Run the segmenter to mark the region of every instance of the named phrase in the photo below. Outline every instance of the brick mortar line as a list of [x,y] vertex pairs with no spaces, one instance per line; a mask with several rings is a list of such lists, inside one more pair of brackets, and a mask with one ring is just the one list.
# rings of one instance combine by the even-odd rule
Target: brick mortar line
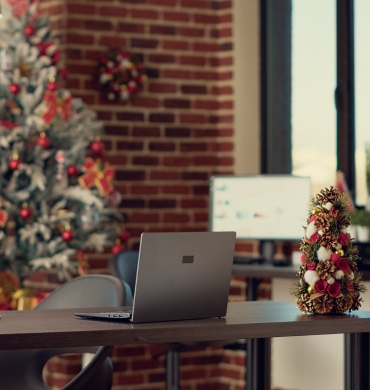
[[[197,50],[192,48],[186,49],[165,49],[161,47],[164,42],[165,41],[161,40],[159,45],[155,48],[137,47],[129,47],[129,52],[136,51],[142,51],[144,55],[153,55],[157,54],[170,55],[198,54],[200,56],[211,56],[217,54],[224,54],[224,52],[226,56],[234,50],[210,50],[206,51],[202,50]],[[68,48],[77,49],[83,49],[88,50],[94,48],[94,51],[102,51],[107,50],[107,45],[103,44],[95,43],[90,44],[84,43],[67,43],[64,45],[68,45]],[[90,34],[82,35],[83,36],[92,36],[95,38],[100,38],[99,34]],[[216,42],[200,42],[202,44],[213,44]],[[194,42],[190,42],[190,44],[196,43],[200,43],[194,40]],[[114,38],[107,35],[106,38]],[[177,43],[175,41],[170,43]],[[225,43],[229,43],[229,41]],[[215,44],[218,45],[218,43]]]
[[[177,4],[174,6],[168,6],[152,4],[135,4],[115,2],[114,3],[110,6],[123,9],[131,16],[132,20],[157,20],[166,13],[185,13],[191,16],[199,15],[204,16],[213,16],[222,17],[230,15],[232,16],[232,8],[222,9],[209,9],[203,8],[182,6],[181,4]],[[157,12],[159,18],[140,17],[132,18],[132,11],[138,11],[149,11]],[[107,7],[107,2],[95,2],[91,4],[93,4],[96,8]],[[72,5],[86,6],[88,2],[76,1]],[[70,12],[70,14],[75,15],[79,15],[79,12]],[[229,22],[221,22],[224,23],[231,23]],[[61,3],[54,3],[58,5]],[[68,2],[66,5],[68,6]],[[113,3],[111,2],[109,4]]]
[[[188,54],[185,57],[197,57],[207,59],[207,60],[216,58],[222,60],[229,58],[234,58],[235,54],[234,50],[227,50],[207,51],[191,49],[187,50],[180,49],[182,50],[161,49],[159,55],[168,56],[174,56],[176,60],[185,55],[183,54]],[[75,43],[69,44],[64,44],[68,49],[75,50],[79,50],[86,55],[86,52],[93,51],[97,52],[101,51],[94,48],[100,45],[90,45]],[[145,56],[149,56],[158,55],[158,49],[146,48],[131,48],[134,49],[141,49],[146,51],[142,53]],[[158,65],[167,66],[175,64],[170,62],[162,62],[150,61],[149,58],[147,62]],[[74,59],[72,58],[68,60],[72,62],[84,61],[88,61],[92,62],[96,60],[83,58],[79,59]],[[203,67],[207,65],[193,65],[196,66]],[[226,67],[230,67],[233,65],[221,65]],[[215,66],[209,66],[213,68]]]

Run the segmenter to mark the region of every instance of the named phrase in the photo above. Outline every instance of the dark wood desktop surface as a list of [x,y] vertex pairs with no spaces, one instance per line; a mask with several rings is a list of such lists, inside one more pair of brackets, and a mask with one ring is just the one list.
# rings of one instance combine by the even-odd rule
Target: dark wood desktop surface
[[81,319],[74,316],[75,309],[42,310],[36,311],[3,311],[0,323],[0,350],[17,349],[105,345],[203,341],[222,340],[240,338],[264,338],[323,334],[370,332],[370,311],[358,311],[351,314],[322,316],[318,315],[304,315],[300,313],[293,303],[260,301],[256,302],[230,302],[226,317],[209,319],[133,324],[122,321],[110,321]]
[[[346,380],[351,384],[345,389],[360,390],[368,388],[369,380],[362,379],[367,375],[369,360],[368,351],[364,351],[369,339],[364,343],[361,335],[367,335],[370,330],[370,311],[358,311],[351,314],[335,315],[304,315],[299,312],[294,303],[264,301],[254,302],[229,302],[226,318],[134,324],[123,322],[80,319],[74,316],[75,309],[44,310],[34,311],[3,311],[0,323],[0,350],[6,350],[106,345],[189,342],[252,338],[258,342],[257,357],[251,363],[250,372],[254,381],[248,389],[253,390],[266,390],[271,388],[270,373],[271,350],[270,337],[282,337],[325,334],[352,333],[354,341],[350,346],[349,354],[353,357]],[[357,379],[361,381],[358,386],[353,381]]]

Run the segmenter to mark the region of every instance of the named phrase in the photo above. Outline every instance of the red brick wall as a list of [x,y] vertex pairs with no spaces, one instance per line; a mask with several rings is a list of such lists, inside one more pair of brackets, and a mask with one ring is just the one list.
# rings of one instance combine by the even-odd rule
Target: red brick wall
[[[207,230],[209,177],[214,173],[232,173],[233,169],[233,66],[233,55],[231,1],[147,0],[135,1],[123,0],[99,2],[91,1],[67,1],[66,59],[65,64],[70,73],[67,85],[74,95],[80,97],[99,113],[99,118],[105,122],[106,135],[104,139],[107,152],[105,157],[116,169],[115,187],[122,193],[121,211],[127,218],[126,227],[133,233],[129,245],[136,249],[142,231],[192,231]],[[109,48],[117,46],[142,59],[148,78],[142,91],[126,103],[113,104],[101,98],[95,78],[98,60]],[[106,268],[104,263],[94,264],[93,256],[91,260],[93,268]]]
[[[67,86],[75,97],[81,97],[89,106],[97,111],[100,119],[104,121],[106,153],[104,158],[116,168],[115,188],[123,194],[120,209],[126,218],[125,227],[133,234],[127,246],[134,249],[138,247],[140,234],[144,231],[205,231],[208,224],[208,191],[209,179],[212,174],[233,172],[233,59],[232,0],[72,0],[44,0],[42,4],[44,12],[52,16],[52,28],[60,39],[64,55],[64,63],[69,72]],[[212,388],[216,389],[243,389],[245,352],[224,350],[220,347],[186,349],[181,354],[181,385],[184,390]],[[118,47],[141,58],[148,76],[143,90],[127,103],[111,103],[101,97],[96,80],[98,60],[112,47]],[[114,389],[149,389],[163,389],[165,385],[165,359],[161,348],[151,345],[116,347],[112,356],[115,368]],[[52,359],[46,371],[47,382],[56,389],[72,378],[81,365],[78,358]],[[110,255],[89,254],[90,272],[107,272],[107,260]],[[245,279],[233,278],[230,299],[245,299]]]

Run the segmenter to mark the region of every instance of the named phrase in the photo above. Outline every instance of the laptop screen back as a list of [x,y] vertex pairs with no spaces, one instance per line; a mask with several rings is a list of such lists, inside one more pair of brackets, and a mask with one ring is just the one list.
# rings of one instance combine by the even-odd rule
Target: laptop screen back
[[133,308],[132,322],[145,322],[220,317],[226,315],[228,297],[236,236],[236,232],[198,232],[194,233],[143,233],[141,237],[140,249]]

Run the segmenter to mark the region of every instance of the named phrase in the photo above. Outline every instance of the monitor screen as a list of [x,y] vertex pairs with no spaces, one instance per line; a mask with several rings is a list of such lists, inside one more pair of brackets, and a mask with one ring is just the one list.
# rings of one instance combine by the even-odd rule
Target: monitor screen
[[210,194],[210,223],[209,227],[211,231],[236,231],[238,239],[279,240],[300,240],[304,234],[302,226],[307,226],[307,218],[311,191],[310,178],[287,175],[258,175],[254,176],[215,176],[211,177]]

